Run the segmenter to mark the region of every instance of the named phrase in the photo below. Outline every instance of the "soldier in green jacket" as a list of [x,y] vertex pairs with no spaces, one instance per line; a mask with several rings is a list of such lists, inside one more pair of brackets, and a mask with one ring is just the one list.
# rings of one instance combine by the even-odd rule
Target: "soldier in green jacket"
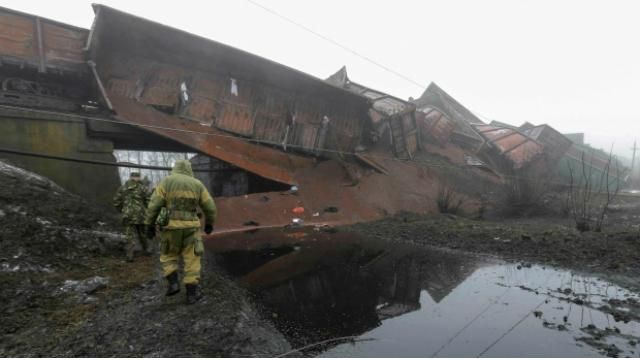
[[206,234],[212,233],[217,211],[214,201],[203,184],[193,176],[190,162],[186,160],[177,160],[170,175],[164,178],[157,186],[152,196],[147,209],[145,220],[147,227],[147,236],[151,238],[155,237],[155,228],[156,220],[162,208],[166,208],[168,216],[168,224],[163,224],[160,249],[160,260],[164,275],[168,282],[166,296],[172,296],[180,291],[178,276],[179,258],[182,257],[184,264],[184,275],[183,280],[187,293],[187,303],[192,304],[198,301],[202,296],[200,286],[201,257],[204,252],[204,248],[200,232],[201,225],[198,216],[198,206],[204,214],[205,226],[204,230]]
[[136,172],[132,172],[129,179],[118,189],[113,201],[115,208],[121,213],[127,239],[126,254],[126,258],[129,262],[133,261],[136,242],[140,242],[144,252],[149,255],[147,240],[145,236],[144,220],[145,210],[149,201],[149,192],[147,187],[141,181],[140,174]]

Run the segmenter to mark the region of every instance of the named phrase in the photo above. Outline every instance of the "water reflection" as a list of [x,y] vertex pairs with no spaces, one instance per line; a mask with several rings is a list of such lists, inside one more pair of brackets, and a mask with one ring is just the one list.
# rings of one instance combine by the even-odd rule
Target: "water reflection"
[[[217,262],[224,267],[244,286],[251,290],[267,315],[272,317],[277,328],[297,347],[328,339],[354,335],[359,339],[377,339],[365,342],[332,343],[310,349],[307,355],[376,357],[421,356],[595,356],[606,354],[635,355],[633,339],[640,336],[637,322],[616,322],[613,317],[596,309],[609,299],[637,298],[637,295],[603,282],[541,267],[523,267],[481,260],[477,257],[409,245],[360,239],[350,234],[299,230],[275,230],[229,236],[207,244],[216,255]],[[589,326],[610,331],[593,335]]]

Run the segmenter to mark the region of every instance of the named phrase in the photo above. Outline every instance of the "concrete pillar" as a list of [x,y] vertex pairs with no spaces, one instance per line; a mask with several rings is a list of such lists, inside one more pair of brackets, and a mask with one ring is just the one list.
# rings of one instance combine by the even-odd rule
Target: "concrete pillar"
[[[83,119],[61,115],[51,115],[25,110],[1,110],[0,115],[0,147],[24,151],[42,153],[73,158],[114,162],[113,145],[111,141],[87,138],[86,123]],[[113,196],[120,183],[118,175],[117,167],[87,164],[0,153],[0,158],[5,158],[20,166],[49,178],[67,190],[88,199],[104,204],[110,204]]]

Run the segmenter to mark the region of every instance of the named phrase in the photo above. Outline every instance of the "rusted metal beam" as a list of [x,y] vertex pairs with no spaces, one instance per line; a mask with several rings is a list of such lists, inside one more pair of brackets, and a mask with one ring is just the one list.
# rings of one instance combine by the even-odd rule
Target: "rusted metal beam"
[[520,134],[509,129],[499,128],[500,129],[495,129],[495,131],[505,130],[509,131],[507,133],[503,134],[491,139],[488,139],[489,142],[496,143],[500,140],[515,135],[516,135]]
[[94,19],[88,35],[85,47],[84,46],[83,51],[87,52],[90,50],[94,36],[94,35],[99,17],[101,7],[97,7],[95,10]]
[[429,131],[431,131],[435,128],[437,127],[437,126],[443,118],[444,116],[441,112],[440,115],[433,123],[431,127],[429,127]]
[[87,63],[91,69],[92,73],[97,84],[104,101],[108,108],[108,109],[113,111],[113,106],[102,82],[96,68],[96,63],[93,61],[89,60]]
[[356,152],[355,156],[369,166],[380,173],[384,174],[385,175],[389,175],[389,174],[388,170],[371,158],[365,154],[357,153]]
[[42,25],[40,17],[36,17],[35,20],[36,34],[38,50],[39,64],[38,70],[41,74],[46,72],[46,61],[45,57],[44,44],[42,30]]
[[272,180],[292,185],[297,184],[294,174],[299,169],[311,167],[316,163],[314,159],[290,154],[265,146],[253,144],[241,138],[227,134],[216,129],[158,111],[133,100],[113,93],[108,93],[109,98],[120,121],[143,129],[173,140],[204,154],[232,164],[247,171]]
[[477,131],[482,134],[499,130],[504,129],[502,128],[498,128],[492,127],[485,129],[480,129],[481,127],[485,127],[485,126],[489,127],[491,125],[478,125],[480,126],[475,126],[476,131]]
[[504,154],[508,153],[516,149],[526,143],[529,142],[529,139],[525,137],[522,141],[503,151]]

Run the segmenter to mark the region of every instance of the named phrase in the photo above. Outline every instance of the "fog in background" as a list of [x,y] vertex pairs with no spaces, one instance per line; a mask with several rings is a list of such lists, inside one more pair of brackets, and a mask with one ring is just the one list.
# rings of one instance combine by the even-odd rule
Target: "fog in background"
[[[177,160],[188,160],[197,154],[191,153],[160,152],[125,150],[115,150],[114,155],[118,163],[136,164],[140,164],[163,167],[172,168]],[[134,168],[120,167],[118,169],[121,184],[123,184],[129,179],[132,172],[139,172],[142,178],[146,178],[149,182],[151,187],[155,187],[162,179],[170,174],[170,170],[155,170]]]
[[[485,121],[496,120],[518,125],[526,121],[536,124],[547,123],[562,132],[586,132],[586,142],[607,150],[615,143],[614,152],[629,158],[634,139],[640,137],[640,123],[636,108],[640,95],[640,1],[491,1],[483,0],[401,1],[335,1],[253,0],[396,71],[425,86],[434,81]],[[403,98],[419,97],[425,89],[376,66],[351,53],[313,35],[245,0],[195,1],[142,1],[102,0],[103,4],[246,50],[324,79],[345,65],[352,80]],[[0,2],[3,6],[86,28],[91,26],[93,11],[88,0],[55,1],[11,0]]]

